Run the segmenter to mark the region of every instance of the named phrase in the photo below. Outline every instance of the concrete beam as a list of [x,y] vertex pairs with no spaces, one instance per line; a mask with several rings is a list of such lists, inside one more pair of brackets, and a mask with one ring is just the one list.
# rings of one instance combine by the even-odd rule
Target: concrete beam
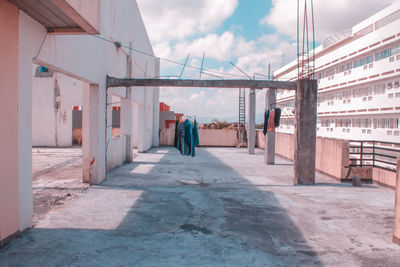
[[302,79],[297,82],[298,86],[296,93],[296,115],[294,161],[294,185],[301,184],[307,185],[315,184],[316,151],[316,134],[317,112],[317,97],[318,85],[316,80]]
[[[272,132],[268,132],[265,136],[265,140],[264,157],[265,163],[272,165],[275,163],[275,128]],[[270,90],[268,89],[266,96],[266,109],[269,109],[270,106],[276,103],[276,91],[274,90]]]
[[248,121],[248,150],[249,154],[254,154],[255,152],[255,120],[256,102],[256,98],[255,89],[250,89],[249,92],[249,99],[248,112],[249,116]]
[[398,157],[397,162],[397,173],[396,180],[397,180],[396,184],[396,188],[395,207],[395,218],[394,229],[393,242],[399,245],[400,245],[400,157]]
[[276,89],[285,89],[296,90],[297,86],[296,82],[278,81],[256,80],[203,80],[159,79],[120,79],[107,76],[107,87],[133,87],[131,86],[140,87],[196,87],[219,88],[248,88],[261,89],[265,88]]

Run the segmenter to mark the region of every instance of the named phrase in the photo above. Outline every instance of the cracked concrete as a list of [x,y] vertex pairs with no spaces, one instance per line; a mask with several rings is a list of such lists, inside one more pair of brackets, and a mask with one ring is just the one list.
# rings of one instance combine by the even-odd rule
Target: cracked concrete
[[293,168],[292,163],[277,157],[275,166],[264,165],[263,151],[257,149],[255,155],[248,155],[246,149],[234,148],[198,148],[196,158],[183,157],[173,148],[154,148],[149,153],[139,154],[132,163],[126,164],[110,173],[107,180],[99,186],[93,186],[76,198],[51,210],[34,228],[0,252],[0,266],[236,266],[400,266],[400,247],[391,242],[394,216],[394,191],[377,185],[365,185],[357,188],[347,184],[339,184],[331,178],[317,174],[317,186],[293,186]]

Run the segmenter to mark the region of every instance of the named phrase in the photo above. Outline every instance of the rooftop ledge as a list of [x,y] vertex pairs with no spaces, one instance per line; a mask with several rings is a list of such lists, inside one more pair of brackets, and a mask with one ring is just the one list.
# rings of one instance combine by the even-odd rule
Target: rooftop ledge
[[26,13],[45,27],[52,33],[65,34],[87,33],[92,34],[100,34],[100,12],[101,0],[42,0],[34,1],[12,0],[8,0],[13,4]]

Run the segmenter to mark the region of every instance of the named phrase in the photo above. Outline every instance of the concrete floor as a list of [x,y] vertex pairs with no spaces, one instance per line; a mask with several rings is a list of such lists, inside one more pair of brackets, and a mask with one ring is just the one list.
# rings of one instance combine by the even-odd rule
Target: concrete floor
[[82,182],[82,150],[80,146],[71,148],[40,148],[38,147],[32,148],[32,160],[33,182],[33,203],[34,211],[33,222],[35,226],[52,208],[59,206],[72,199],[76,198],[90,186]]
[[278,157],[276,166],[264,165],[263,151],[257,150],[255,155],[248,155],[246,149],[228,148],[199,148],[195,158],[182,157],[174,148],[154,148],[149,153],[139,154],[133,163],[127,164],[109,173],[108,180],[99,186],[93,186],[76,198],[50,211],[34,228],[0,252],[0,266],[400,266],[400,247],[392,243],[394,195],[394,190],[374,185],[365,185],[358,187],[337,183],[326,176],[318,175],[317,186],[292,186],[292,164]]

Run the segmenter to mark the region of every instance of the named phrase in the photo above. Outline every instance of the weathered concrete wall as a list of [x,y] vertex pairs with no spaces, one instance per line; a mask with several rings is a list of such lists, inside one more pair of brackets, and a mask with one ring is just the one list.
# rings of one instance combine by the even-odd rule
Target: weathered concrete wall
[[[316,147],[316,169],[319,171],[339,179],[346,177],[347,169],[343,167],[348,166],[348,158],[349,146],[348,141],[335,139],[325,138],[318,137]],[[280,133],[276,133],[276,154],[277,154],[291,160],[294,160],[294,137],[292,134]],[[258,134],[260,140],[262,132]]]
[[174,112],[170,111],[160,111],[159,114],[159,128],[162,129],[166,127],[165,122],[167,120],[176,120]]
[[316,147],[316,169],[319,171],[339,179],[345,178],[348,170],[345,166],[348,166],[349,158],[349,142],[345,140],[332,139],[328,138],[322,138],[318,137]]
[[226,129],[217,130],[209,129],[199,129],[199,138],[200,146],[215,146],[232,147],[236,147],[238,144],[237,132],[236,130]]
[[162,128],[160,132],[160,145],[167,146],[173,146],[174,144],[175,129],[173,128],[166,129],[168,128],[166,128]]
[[0,247],[4,245],[4,241],[19,230],[20,221],[19,184],[19,156],[18,149],[19,131],[18,108],[19,86],[18,81],[19,77],[18,72],[18,38],[19,33],[18,22],[19,18],[18,9],[5,0],[0,0],[0,30],[1,34],[0,49],[0,57],[2,62],[0,65],[0,119],[1,126],[0,137],[0,145],[2,152],[0,155],[0,168],[1,172],[0,181]]
[[[34,77],[32,85],[32,146],[50,146],[67,147],[72,146],[73,135],[72,126],[72,106],[83,106],[83,82],[73,78],[64,75],[60,73],[56,73],[51,77]],[[34,71],[38,67],[34,65]]]
[[396,188],[395,207],[395,216],[394,231],[394,235],[393,240],[396,244],[400,245],[400,157],[398,157],[397,162],[397,175],[396,180],[397,180],[396,184]]
[[256,147],[263,149],[265,148],[265,136],[263,132],[263,130],[256,130]]
[[[218,130],[212,129],[199,129],[199,140],[200,146],[210,146],[231,147],[235,147],[238,145],[237,130],[225,129]],[[170,146],[174,144],[175,129],[171,128],[170,129],[162,128],[160,134],[160,145]]]
[[280,133],[276,133],[276,154],[293,161],[294,159],[294,135],[292,134]]
[[127,138],[127,136],[123,135],[120,136],[111,138],[109,143],[107,147],[107,171],[110,171],[119,166],[123,164],[126,160]]
[[396,172],[386,170],[378,168],[373,168],[373,172],[372,176],[373,180],[383,185],[390,186],[388,187],[395,188],[396,186]]

